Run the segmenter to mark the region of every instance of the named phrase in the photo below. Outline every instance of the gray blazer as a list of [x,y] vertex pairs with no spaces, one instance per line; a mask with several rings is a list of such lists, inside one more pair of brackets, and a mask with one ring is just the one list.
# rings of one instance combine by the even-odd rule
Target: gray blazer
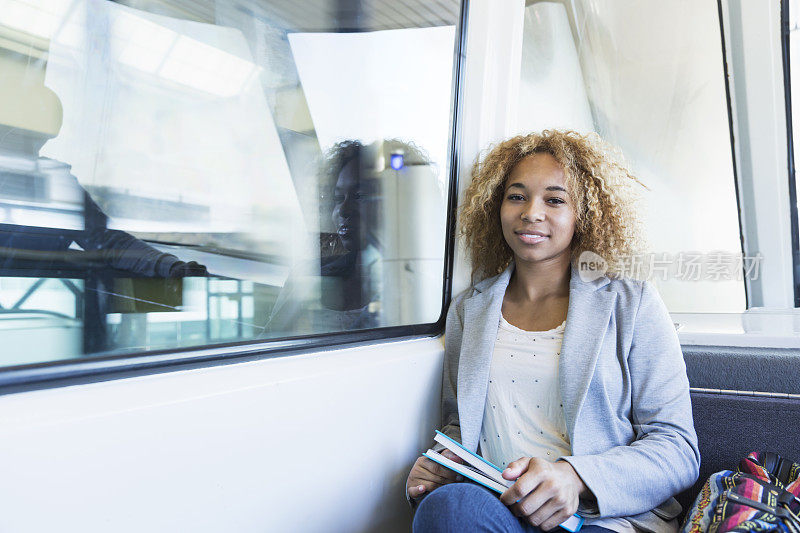
[[[658,533],[675,530],[666,522],[679,514],[681,508],[673,496],[691,486],[698,476],[700,458],[693,422],[685,365],[675,328],[655,288],[648,282],[603,277],[586,283],[572,267],[567,317],[559,365],[559,376],[565,420],[573,455],[561,458],[570,463],[596,497],[596,502],[582,502],[580,510],[584,516],[627,517],[636,527]],[[442,399],[443,431],[474,452],[478,447],[494,343],[496,339],[504,295],[513,270],[513,264],[501,274],[475,284],[454,299],[447,314]]]

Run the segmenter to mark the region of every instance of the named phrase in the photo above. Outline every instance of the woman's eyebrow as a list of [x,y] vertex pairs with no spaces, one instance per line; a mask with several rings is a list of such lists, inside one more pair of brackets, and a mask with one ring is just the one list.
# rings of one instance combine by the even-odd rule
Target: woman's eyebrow
[[[567,192],[565,188],[561,186],[557,185],[550,185],[545,188],[545,190],[550,191],[560,191],[565,193]],[[508,190],[515,187],[526,191],[527,187],[523,184],[517,182],[509,184],[505,189]]]

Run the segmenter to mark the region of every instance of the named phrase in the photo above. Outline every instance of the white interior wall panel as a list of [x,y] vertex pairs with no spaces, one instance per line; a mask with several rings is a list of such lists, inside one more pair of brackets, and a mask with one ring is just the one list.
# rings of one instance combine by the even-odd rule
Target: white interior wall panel
[[429,446],[434,429],[439,425],[439,398],[441,387],[442,339],[427,338],[113,381],[3,396],[0,400],[0,527],[2,533],[46,532],[235,532],[294,531],[312,532],[409,531],[411,512],[404,498],[405,478],[416,457]]

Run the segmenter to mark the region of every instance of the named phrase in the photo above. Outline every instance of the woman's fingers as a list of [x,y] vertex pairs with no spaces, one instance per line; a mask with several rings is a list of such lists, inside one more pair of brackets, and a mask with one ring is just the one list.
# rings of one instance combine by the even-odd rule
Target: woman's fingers
[[531,494],[520,502],[517,506],[520,512],[518,516],[523,517],[529,523],[543,530],[548,530],[557,526],[566,518],[559,520],[558,519],[564,509],[564,504],[556,499],[558,498],[551,498],[542,503],[540,498],[536,498],[536,494]]
[[510,463],[506,469],[502,472],[502,476],[506,479],[511,480],[515,480],[525,472],[528,470],[531,458],[527,457],[523,457],[519,459]]
[[455,472],[427,458],[423,458],[424,460],[421,464],[422,468],[428,471],[435,476],[440,478],[441,483],[462,481],[463,477]]
[[463,459],[450,450],[445,449],[440,452],[440,454],[453,461],[462,464],[466,463]]
[[[568,477],[564,476],[560,466],[538,459],[530,459],[526,470],[516,481],[501,497],[501,501],[508,505],[514,515],[524,519],[532,525],[546,531],[553,529],[569,517],[578,507],[578,489],[575,483],[571,483]],[[524,462],[520,460],[514,463]],[[513,466],[518,468],[519,464]]]
[[539,526],[541,530],[548,531],[554,529],[559,525],[570,517],[572,514],[562,508],[556,512],[549,517]]
[[424,485],[417,485],[409,487],[408,488],[408,493],[409,497],[413,498],[417,498],[418,497],[425,492],[425,488]]
[[536,489],[541,480],[541,467],[539,459],[523,458],[511,463],[507,469],[502,474],[505,479],[515,480],[515,483],[502,494],[500,498],[502,502],[508,506],[512,506],[520,501]]
[[463,481],[463,477],[456,473],[423,456],[417,459],[409,475],[407,482],[407,491],[410,497],[415,498],[438,487],[452,482]]
[[416,484],[408,488],[408,493],[411,498],[416,498],[424,494],[432,491],[437,488],[441,486],[441,484],[429,481],[424,482]]
[[425,470],[421,470],[409,479],[417,484],[422,483],[434,483],[440,485],[450,482],[440,476],[433,474]]

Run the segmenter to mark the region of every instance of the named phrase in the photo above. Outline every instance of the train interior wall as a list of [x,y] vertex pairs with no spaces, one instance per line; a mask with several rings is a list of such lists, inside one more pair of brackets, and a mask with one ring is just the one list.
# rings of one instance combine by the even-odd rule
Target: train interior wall
[[404,485],[411,464],[428,445],[437,423],[443,349],[441,338],[425,338],[186,371],[10,395],[0,397],[0,532],[80,531],[234,531],[241,532],[272,531],[409,531],[411,512],[404,497]]
[[[415,458],[430,445],[431,434],[438,425],[443,347],[441,338],[422,338],[89,384],[0,396],[0,532],[57,531],[264,531],[265,525],[273,531],[408,531],[412,515],[403,496],[406,475]],[[701,479],[712,471],[733,467],[746,451],[762,447],[800,460],[793,428],[800,410],[796,374],[797,350],[685,346],[684,350],[691,386],[709,390],[692,394],[702,456]],[[522,56],[523,7],[478,0],[471,2],[471,20],[479,21],[467,34],[466,73],[463,87],[459,174],[467,177],[472,160],[484,147],[518,130],[516,105],[521,89],[518,58]],[[753,202],[763,219],[784,193],[757,176],[784,177],[774,169],[783,164],[786,150],[762,148],[775,128],[775,98],[756,81],[771,82],[758,68],[773,69],[780,55],[772,53],[772,61],[757,61],[766,46],[748,45],[733,51],[750,71],[733,78],[734,89],[749,95],[752,116],[735,132],[740,139],[753,139],[746,166],[759,181]],[[782,303],[784,274],[768,272],[777,288],[765,287],[763,305]],[[759,0],[736,2],[743,21],[756,19],[765,4]],[[457,255],[454,294],[467,283],[464,255]],[[790,250],[776,238],[760,245]],[[750,395],[722,392],[736,389],[754,392]],[[764,224],[758,231],[769,232],[774,224]]]

